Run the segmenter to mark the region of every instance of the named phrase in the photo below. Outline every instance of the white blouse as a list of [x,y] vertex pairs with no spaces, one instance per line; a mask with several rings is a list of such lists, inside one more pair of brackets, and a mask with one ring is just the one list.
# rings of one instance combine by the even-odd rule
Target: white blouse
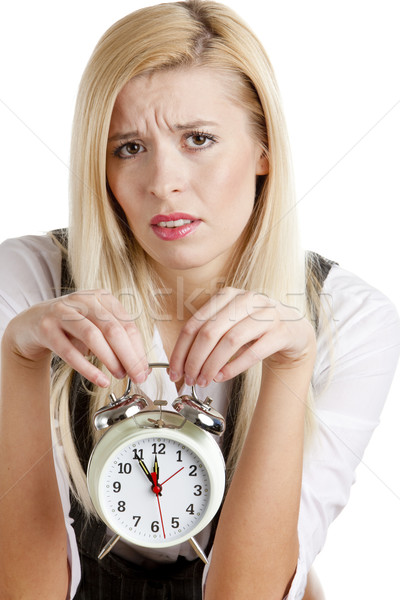
[[[315,395],[314,413],[316,430],[305,453],[298,529],[300,549],[296,573],[287,600],[299,600],[303,597],[308,573],[316,556],[323,547],[329,526],[347,503],[357,466],[376,426],[393,378],[400,351],[400,320],[394,305],[380,292],[353,274],[334,264],[326,279],[322,291],[322,306],[332,308],[328,331],[317,335],[317,356],[313,376]],[[38,302],[60,296],[61,258],[59,250],[48,236],[26,236],[5,241],[0,247],[0,339],[7,324],[16,314]],[[80,564],[76,541],[69,514],[69,493],[62,448],[54,444],[54,454],[56,468],[68,535],[71,576],[70,598],[74,597],[80,579]],[[167,562],[175,561],[179,555],[194,559],[193,551],[187,542],[161,551],[135,548],[119,542],[113,551],[137,563],[148,559]],[[229,384],[214,384],[197,390],[200,397],[211,396],[216,409],[226,415],[229,398]],[[174,385],[163,370],[165,398],[170,403],[178,396]],[[155,330],[154,341],[158,361],[167,361],[159,334]],[[205,548],[209,534],[209,527],[197,536],[197,541]],[[334,370],[330,372],[330,348],[329,339],[331,335],[334,343]],[[154,384],[150,376],[142,388],[151,398]]]

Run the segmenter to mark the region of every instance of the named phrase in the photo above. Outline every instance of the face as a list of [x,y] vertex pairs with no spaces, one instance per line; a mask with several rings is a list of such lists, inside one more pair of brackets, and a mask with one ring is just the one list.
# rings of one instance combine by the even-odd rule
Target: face
[[255,195],[256,176],[266,174],[268,166],[260,145],[252,134],[247,113],[230,99],[232,91],[222,75],[204,68],[196,67],[183,70],[170,70],[136,77],[126,84],[118,96],[111,118],[107,156],[107,177],[111,191],[122,208],[133,233],[160,273],[166,269],[178,270],[205,269],[213,277],[221,276],[229,263],[234,249],[252,213]]

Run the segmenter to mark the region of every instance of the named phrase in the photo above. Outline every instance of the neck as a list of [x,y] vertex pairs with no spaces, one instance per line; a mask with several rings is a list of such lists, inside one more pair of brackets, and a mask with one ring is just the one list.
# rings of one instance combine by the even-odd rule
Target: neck
[[161,300],[165,311],[163,315],[164,320],[168,315],[173,320],[186,321],[207,302],[214,296],[219,289],[225,285],[226,275],[226,270],[216,271],[211,269],[195,268],[188,270],[181,270],[165,269],[158,266],[156,271],[162,283],[162,288],[160,291]]

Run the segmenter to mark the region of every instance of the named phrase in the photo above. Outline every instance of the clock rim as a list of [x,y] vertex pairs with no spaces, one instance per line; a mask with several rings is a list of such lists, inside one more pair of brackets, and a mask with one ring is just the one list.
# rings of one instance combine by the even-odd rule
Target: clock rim
[[[148,427],[140,427],[135,420],[138,415],[113,426],[105,432],[92,451],[88,464],[87,475],[88,490],[97,513],[109,529],[121,536],[123,540],[132,545],[147,548],[160,549],[178,545],[195,536],[209,524],[221,505],[225,489],[225,464],[222,453],[217,443],[208,432],[204,431],[187,421],[178,429]],[[207,471],[210,484],[209,501],[204,513],[197,524],[187,533],[172,541],[143,542],[128,538],[125,532],[118,530],[108,519],[102,508],[103,501],[100,492],[100,484],[105,465],[111,454],[117,453],[128,445],[149,437],[158,437],[174,440],[190,448],[200,459]],[[159,411],[144,411],[146,417],[159,417]],[[163,415],[169,414],[176,418],[178,414],[163,410]]]

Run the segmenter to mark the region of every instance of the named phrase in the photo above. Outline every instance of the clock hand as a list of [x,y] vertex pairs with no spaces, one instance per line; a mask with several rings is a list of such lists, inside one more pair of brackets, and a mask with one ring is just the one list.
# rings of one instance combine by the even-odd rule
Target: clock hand
[[159,476],[159,467],[157,455],[155,455],[154,465],[153,467],[153,471],[151,474],[152,480],[154,484],[153,491],[156,493],[154,488],[158,488],[160,496],[162,495],[162,486],[158,484]]
[[163,520],[159,496],[162,488],[158,485],[157,476],[157,475],[154,471],[151,475],[154,484],[152,490],[156,495],[157,499],[160,517],[163,533],[164,539],[166,538]]
[[161,489],[163,485],[172,478],[184,469],[184,467],[183,467],[181,468],[167,479],[161,484],[160,483],[161,487]]
[[159,477],[159,467],[157,455],[155,455],[154,465],[153,470],[155,472],[157,476],[157,481]]
[[158,482],[158,478],[156,472],[152,472],[151,475],[153,485],[152,490],[156,495],[160,494],[161,496],[162,487]]
[[144,459],[141,459],[137,458],[139,464],[144,473],[151,483],[153,484],[153,480],[151,475],[143,460]]

